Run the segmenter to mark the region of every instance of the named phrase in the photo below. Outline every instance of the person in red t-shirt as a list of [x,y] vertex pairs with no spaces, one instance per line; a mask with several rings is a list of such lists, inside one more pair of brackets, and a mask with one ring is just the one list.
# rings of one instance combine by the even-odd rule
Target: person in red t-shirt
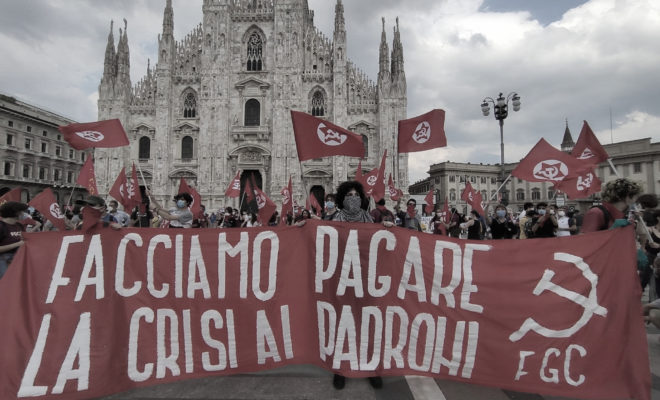
[[601,206],[595,206],[588,210],[583,219],[581,233],[588,233],[607,229],[613,225],[616,219],[626,219],[626,213],[631,205],[633,205],[637,196],[641,193],[642,189],[638,183],[626,178],[620,178],[613,181],[608,182],[602,192],[602,198],[603,202]]

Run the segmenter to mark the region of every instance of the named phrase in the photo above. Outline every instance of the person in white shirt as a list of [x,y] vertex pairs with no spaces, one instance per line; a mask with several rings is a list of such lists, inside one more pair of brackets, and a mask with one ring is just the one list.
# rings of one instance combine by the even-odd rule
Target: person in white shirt
[[109,205],[109,209],[108,213],[114,217],[123,227],[127,227],[130,220],[130,215],[123,211],[118,209],[118,202],[114,200],[110,200],[108,204]]
[[570,236],[572,233],[577,231],[577,226],[574,218],[570,218],[567,214],[565,207],[559,207],[557,214],[557,220],[558,224],[556,232],[556,237]]

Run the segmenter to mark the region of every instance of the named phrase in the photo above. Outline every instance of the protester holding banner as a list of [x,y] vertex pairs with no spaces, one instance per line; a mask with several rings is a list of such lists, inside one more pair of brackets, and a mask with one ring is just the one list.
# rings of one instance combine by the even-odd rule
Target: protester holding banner
[[337,204],[339,210],[335,214],[333,221],[349,222],[367,222],[372,223],[373,219],[367,210],[368,206],[368,200],[364,191],[364,188],[360,182],[354,181],[345,181],[338,187],[336,196]]
[[[334,221],[349,222],[360,222],[373,223],[371,215],[367,212],[368,202],[364,189],[361,183],[357,181],[346,181],[339,185],[337,190],[336,199],[339,206],[339,211],[335,213]],[[334,374],[333,379],[333,386],[339,390],[343,389],[345,385],[345,377],[338,374]],[[381,388],[383,383],[381,378],[377,376],[375,377],[369,377],[369,381],[373,388]]]
[[[19,221],[28,208],[27,204],[13,201],[9,201],[0,206],[0,238],[0,279],[3,277],[19,247],[23,245],[22,232],[26,231],[25,226]],[[30,231],[35,231],[39,229],[40,224],[32,227]]]
[[[173,199],[176,203],[176,207],[169,210],[170,211],[165,211],[155,199],[151,198],[151,201],[155,214],[168,221],[171,228],[192,228],[193,215],[189,208],[189,207],[193,200],[191,194],[184,192],[176,195]],[[151,195],[148,191],[146,195]]]
[[642,191],[640,184],[626,178],[619,178],[606,184],[601,196],[603,201],[602,205],[593,207],[587,211],[584,217],[581,232],[586,233],[607,229],[613,225],[616,219],[626,219],[626,213],[631,205],[634,204],[636,198]]

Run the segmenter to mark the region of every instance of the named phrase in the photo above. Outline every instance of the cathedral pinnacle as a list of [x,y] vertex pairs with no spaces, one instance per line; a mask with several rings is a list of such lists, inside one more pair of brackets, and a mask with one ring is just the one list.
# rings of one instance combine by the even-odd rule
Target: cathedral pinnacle
[[566,126],[564,136],[561,145],[561,150],[565,152],[571,152],[575,146],[570,130],[568,126],[568,122],[566,118]]

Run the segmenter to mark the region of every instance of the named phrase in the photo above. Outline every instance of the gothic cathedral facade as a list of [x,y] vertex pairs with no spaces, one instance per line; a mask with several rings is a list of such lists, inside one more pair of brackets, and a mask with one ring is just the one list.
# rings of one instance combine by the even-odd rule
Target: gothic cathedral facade
[[238,171],[242,171],[242,183],[252,175],[260,187],[275,201],[281,200],[280,191],[292,177],[295,199],[304,202],[310,192],[320,195],[334,191],[340,182],[354,178],[359,159],[351,157],[332,157],[298,162],[290,110],[304,111],[361,134],[367,151],[361,167],[365,170],[378,166],[383,152],[387,150],[387,174],[391,173],[398,187],[408,188],[407,154],[396,154],[397,121],[406,118],[407,99],[402,46],[397,21],[391,54],[386,39],[384,19],[380,48],[377,84],[346,58],[347,43],[343,3],[337,0],[333,39],[328,39],[313,25],[314,12],[308,8],[307,0],[203,0],[203,22],[179,42],[173,36],[173,12],[171,0],[166,0],[162,31],[158,38],[158,61],[136,85],[131,84],[127,28],[119,29],[119,40],[116,48],[111,24],[105,56],[104,71],[99,87],[98,120],[120,118],[132,144],[119,149],[97,149],[94,154],[97,179],[100,193],[108,193],[122,167],[137,163],[152,194],[165,203],[176,193],[181,177],[198,191],[209,211],[227,205],[238,206],[238,199],[225,199],[225,190]]

